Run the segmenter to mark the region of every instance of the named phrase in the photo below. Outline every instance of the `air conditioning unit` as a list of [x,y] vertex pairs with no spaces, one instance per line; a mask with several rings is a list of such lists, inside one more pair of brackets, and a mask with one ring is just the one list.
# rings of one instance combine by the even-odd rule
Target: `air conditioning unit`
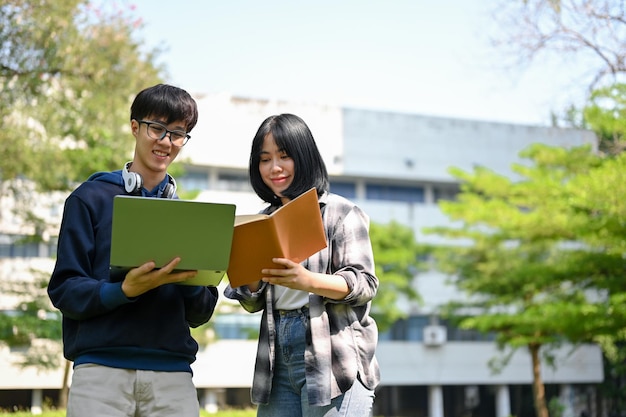
[[440,346],[447,341],[447,331],[446,327],[438,325],[430,325],[424,327],[423,334],[424,346]]

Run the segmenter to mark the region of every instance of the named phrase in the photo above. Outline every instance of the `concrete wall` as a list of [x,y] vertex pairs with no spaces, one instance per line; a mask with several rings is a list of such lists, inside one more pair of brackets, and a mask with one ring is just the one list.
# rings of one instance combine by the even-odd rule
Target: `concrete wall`
[[[381,342],[376,353],[381,367],[382,386],[418,385],[464,385],[529,384],[533,381],[530,357],[524,349],[516,352],[509,365],[498,374],[492,373],[487,365],[489,360],[501,354],[491,342],[447,342],[439,346],[430,347],[418,342]],[[197,360],[192,366],[196,388],[250,388],[252,380],[257,342],[253,340],[222,340],[211,344],[199,352]],[[565,346],[555,351],[556,367],[552,368],[544,364],[542,374],[545,384],[567,383],[572,384],[601,382],[603,378],[601,350],[596,345],[582,345],[573,350],[571,346]],[[61,388],[62,370],[40,371],[33,368],[21,368],[15,364],[20,354],[6,349],[0,353],[0,390],[29,389],[39,388],[44,389]]]
[[388,178],[410,180],[450,182],[453,178],[446,172],[451,165],[468,170],[477,165],[487,166],[502,174],[510,173],[510,163],[520,162],[517,153],[532,143],[539,142],[556,146],[570,146],[595,143],[595,135],[589,131],[497,123],[345,108],[306,103],[235,98],[227,95],[208,95],[197,98],[199,109],[199,122],[191,133],[192,138],[181,153],[181,158],[188,158],[195,164],[247,168],[250,145],[253,137],[262,121],[272,114],[293,113],[303,118],[311,129],[327,165],[330,174]]
[[410,114],[344,109],[343,116],[345,157],[343,174],[348,175],[402,179],[414,179],[422,181],[449,182],[454,179],[447,172],[452,165],[469,171],[475,166],[486,166],[503,175],[511,174],[510,165],[521,161],[516,155],[532,143],[538,142],[555,146],[570,146],[595,143],[595,135],[589,131],[553,128],[431,117]]
[[332,161],[340,161],[339,155],[343,155],[342,124],[341,110],[337,107],[279,101],[243,99],[222,95],[211,95],[197,98],[199,114],[199,122],[191,133],[192,138],[182,151],[179,157],[190,159],[193,164],[223,166],[247,169],[251,142],[263,120],[272,115],[283,113],[293,113],[303,118],[312,131],[331,174],[341,172],[341,166]]

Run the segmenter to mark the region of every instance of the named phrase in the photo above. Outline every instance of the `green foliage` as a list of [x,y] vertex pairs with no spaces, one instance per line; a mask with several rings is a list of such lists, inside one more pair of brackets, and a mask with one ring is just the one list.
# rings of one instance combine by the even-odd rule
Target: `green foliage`
[[589,128],[593,130],[599,137],[600,150],[610,154],[620,153],[626,146],[626,84],[615,84],[610,86],[597,89],[592,92],[587,104],[582,111],[583,116]]
[[592,130],[598,136],[598,147],[600,151],[608,155],[615,155],[621,153],[626,147],[626,84],[619,83],[592,90],[586,104],[581,108],[571,105],[563,119],[570,126]]
[[256,409],[240,410],[236,410],[223,410],[216,413],[209,413],[205,410],[201,410],[200,417],[256,417]]
[[405,318],[408,314],[407,310],[398,305],[398,301],[422,301],[413,284],[413,280],[417,272],[425,266],[420,260],[427,251],[427,247],[416,242],[414,234],[411,228],[401,225],[396,222],[392,222],[386,225],[372,223],[370,229],[370,235],[375,259],[376,273],[380,281],[379,290],[373,301],[372,315],[376,320],[381,331],[385,331],[396,321],[401,318]]
[[431,228],[424,231],[448,238],[451,245],[438,247],[435,251],[439,269],[449,273],[459,287],[467,293],[469,301],[451,303],[446,306],[446,313],[456,317],[462,327],[496,333],[498,344],[514,349],[525,346],[530,349],[545,348],[567,341],[574,344],[594,341],[606,348],[621,343],[626,336],[626,283],[623,278],[626,249],[626,204],[621,197],[626,193],[626,155],[621,154],[612,158],[603,158],[590,152],[589,147],[555,148],[536,144],[519,154],[532,162],[528,165],[516,165],[512,168],[521,179],[514,181],[479,167],[472,174],[453,168],[452,173],[463,182],[458,201],[440,203],[441,210],[459,226]]
[[[135,94],[144,88],[160,82],[162,70],[154,64],[159,50],[148,50],[133,34],[141,25],[141,20],[134,16],[131,8],[122,9],[103,1],[98,7],[86,0],[5,0],[0,5],[0,103],[0,153],[2,157],[0,168],[0,199],[11,198],[26,227],[34,227],[33,241],[39,239],[46,225],[32,210],[32,201],[42,192],[57,190],[67,191],[95,171],[118,169],[131,158],[134,141],[129,128],[130,105]],[[47,276],[27,284],[2,276],[0,280],[0,290],[6,295],[12,292],[18,300],[15,311],[0,315],[0,339],[13,346],[27,347],[22,365],[59,366],[60,355],[54,343],[40,342],[47,340],[59,341],[61,337],[60,315],[49,306],[45,288]]]
[[108,10],[92,7],[88,1],[74,0],[44,1],[10,0],[0,5],[0,101],[11,104],[0,108],[3,129],[0,133],[0,147],[3,157],[0,180],[9,181],[19,176],[31,179],[43,190],[66,189],[95,171],[117,169],[130,157],[133,144],[129,129],[129,106],[133,97],[139,90],[160,81],[159,70],[154,63],[156,52],[147,50],[131,36],[142,23],[127,10]]
[[[0,411],[0,417],[33,417],[34,415],[33,413],[25,411],[20,411],[14,412],[10,411],[4,412]],[[40,414],[37,415],[40,417],[66,417],[66,410],[53,410],[51,411],[44,411]]]
[[562,417],[564,413],[565,409],[565,407],[560,401],[558,398],[552,398],[549,403],[548,406],[550,414],[551,417]]
[[5,311],[0,314],[0,339],[9,346],[26,348],[19,364],[23,366],[35,366],[41,368],[57,369],[60,365],[61,356],[59,342],[62,336],[60,313],[52,307],[46,293],[47,281],[47,276],[44,272],[32,269],[30,273],[36,278],[32,281],[26,281],[22,279],[3,279],[0,283],[0,288],[4,297],[14,297],[18,303],[12,311]]
[[[537,145],[520,154],[533,162],[533,166],[519,165],[513,168],[523,179],[515,182],[480,167],[472,174],[453,169],[454,174],[463,181],[462,192],[456,202],[441,202],[441,209],[452,219],[462,222],[463,226],[435,228],[428,230],[453,239],[465,239],[465,243],[436,249],[441,269],[455,275],[457,284],[471,296],[469,303],[449,304],[449,314],[471,308],[482,313],[463,320],[462,325],[484,331],[496,331],[501,341],[514,346],[524,346],[529,343],[554,344],[564,337],[573,342],[588,341],[599,335],[612,334],[623,328],[625,315],[619,303],[626,288],[618,278],[623,267],[624,237],[622,214],[624,203],[616,201],[618,194],[608,185],[618,183],[623,175],[623,158],[604,160],[583,148],[563,149]],[[589,295],[608,290],[610,297],[602,297],[600,303]]]
[[[200,410],[200,417],[256,417],[256,409],[251,409],[243,410],[233,409],[231,410],[221,410],[215,413],[210,413],[205,410]],[[62,410],[47,410],[37,416],[42,417],[66,417],[66,411]],[[0,412],[0,417],[31,417],[35,415],[28,412]]]

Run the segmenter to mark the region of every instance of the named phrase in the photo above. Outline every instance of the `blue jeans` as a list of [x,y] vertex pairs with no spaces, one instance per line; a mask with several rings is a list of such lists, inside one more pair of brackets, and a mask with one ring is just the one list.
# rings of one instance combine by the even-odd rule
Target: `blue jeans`
[[374,398],[374,392],[365,388],[357,379],[350,389],[342,395],[333,399],[330,405],[324,406],[309,406],[308,401],[305,373],[304,354],[306,343],[306,335],[308,319],[308,312],[293,311],[283,312],[274,314],[277,329],[275,366],[269,403],[258,407],[257,417],[366,417],[371,415]]

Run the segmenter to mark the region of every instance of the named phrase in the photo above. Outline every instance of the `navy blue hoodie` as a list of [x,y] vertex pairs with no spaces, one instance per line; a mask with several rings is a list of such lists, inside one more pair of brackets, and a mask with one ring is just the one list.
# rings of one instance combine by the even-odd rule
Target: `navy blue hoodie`
[[[166,284],[132,299],[125,296],[121,289],[124,274],[111,274],[109,262],[111,241],[112,211],[114,196],[126,193],[120,171],[95,173],[69,195],[66,201],[59,235],[57,261],[48,286],[48,293],[52,303],[63,313],[63,337],[65,358],[74,361],[74,366],[84,363],[93,363],[117,368],[162,371],[191,371],[190,365],[195,359],[199,344],[190,336],[190,327],[196,327],[208,321],[213,313],[218,297],[217,288]],[[142,190],[143,196],[158,196],[169,181],[166,177],[153,191]],[[163,227],[163,241],[167,242],[167,222],[154,227]]]

